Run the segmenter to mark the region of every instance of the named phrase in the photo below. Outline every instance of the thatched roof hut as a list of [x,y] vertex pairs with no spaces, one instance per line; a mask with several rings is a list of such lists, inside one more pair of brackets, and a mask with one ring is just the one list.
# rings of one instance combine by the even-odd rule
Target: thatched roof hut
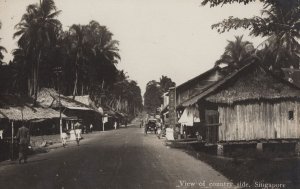
[[228,141],[254,140],[269,139],[295,139],[300,137],[300,130],[298,126],[300,122],[300,88],[285,80],[276,76],[262,65],[258,63],[254,62],[247,65],[225,78],[197,97],[199,106],[205,106],[205,110],[202,115],[205,116],[206,125],[209,127],[207,137],[214,136],[211,140],[208,137],[207,141]]
[[44,88],[42,89],[41,89],[38,95],[38,99],[37,100],[41,106],[46,107],[54,108],[58,108],[60,107],[59,102],[60,100],[61,107],[77,110],[93,110],[92,108],[87,105],[83,103],[72,99],[61,94],[59,95],[54,89]]
[[[210,97],[206,98],[208,101],[222,103],[232,103],[240,101],[244,101],[264,99],[273,99],[273,100],[281,98],[298,98],[299,94],[298,87],[285,80],[274,75],[274,74],[258,63],[250,63],[240,69],[233,72],[227,76],[220,80],[207,87],[202,91],[198,94],[183,102],[182,101],[182,106],[191,106],[195,104],[200,100],[203,99],[209,95]],[[253,68],[258,66],[263,73],[251,73],[255,75],[250,75],[248,76],[254,80],[250,80],[248,77],[238,78],[250,72]],[[235,85],[230,87],[218,94],[212,96],[212,93],[215,93],[225,87],[237,80],[239,81]]]
[[[79,102],[88,106],[92,105],[91,104],[91,100],[89,96],[90,95],[84,95],[82,96],[75,96],[74,100],[78,101]],[[67,96],[70,98],[72,98],[72,96]]]
[[[60,109],[64,114],[70,117],[75,117],[78,119],[82,120],[84,126],[85,125],[89,125],[92,123],[95,127],[96,130],[99,125],[99,129],[102,123],[103,112],[99,111],[93,104],[88,96],[75,96],[75,100],[72,99],[72,97],[65,96],[61,94],[58,94],[54,89],[44,88],[39,91],[37,102],[42,106],[52,108],[56,110]],[[80,102],[76,100],[80,100],[82,102]]]
[[214,86],[210,95],[205,100],[215,103],[231,104],[246,101],[258,101],[271,100],[273,101],[285,99],[300,99],[300,92],[299,88],[287,81],[283,79],[276,76],[268,70],[262,66],[257,63],[252,63],[244,67],[240,70],[226,78],[220,83]]
[[[33,106],[33,100],[27,97],[21,97],[14,95],[1,95],[0,98],[0,118],[5,119],[17,121],[27,121],[38,120],[49,119],[58,118],[60,117],[60,113],[59,112],[52,109],[39,106]],[[62,113],[62,117],[65,117],[64,113],[63,115]]]

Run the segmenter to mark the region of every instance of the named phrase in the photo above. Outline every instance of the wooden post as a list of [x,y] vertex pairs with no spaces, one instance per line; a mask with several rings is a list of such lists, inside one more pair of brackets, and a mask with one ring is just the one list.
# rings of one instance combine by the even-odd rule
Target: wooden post
[[60,130],[60,138],[62,135],[62,121],[61,116],[59,120]]
[[11,143],[11,160],[13,160],[14,154],[14,123],[12,120],[12,128]]
[[103,131],[105,131],[104,125],[107,121],[108,123],[108,115],[106,113],[102,118],[102,122],[103,126],[102,124],[103,128]]
[[173,134],[172,132],[174,138],[177,138],[178,134],[179,134],[177,130],[176,129],[177,118],[176,107],[176,89],[175,87],[171,87],[170,89],[169,87],[169,125],[170,123],[169,127],[173,130]]

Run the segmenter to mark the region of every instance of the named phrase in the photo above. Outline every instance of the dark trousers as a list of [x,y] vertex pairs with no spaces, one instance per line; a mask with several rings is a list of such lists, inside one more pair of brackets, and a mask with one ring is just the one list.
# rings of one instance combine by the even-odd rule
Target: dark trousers
[[28,144],[20,144],[19,147],[19,163],[23,158],[25,163],[27,160],[27,156]]

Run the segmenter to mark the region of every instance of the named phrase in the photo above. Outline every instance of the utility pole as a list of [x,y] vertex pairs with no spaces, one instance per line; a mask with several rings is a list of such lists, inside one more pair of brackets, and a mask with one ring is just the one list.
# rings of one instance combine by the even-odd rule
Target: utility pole
[[62,72],[61,67],[56,67],[54,70],[54,72],[57,76],[57,83],[58,93],[58,97],[59,103],[58,101],[59,107],[59,119],[60,133],[60,137],[62,134],[62,119],[61,104],[61,100],[60,89],[60,85],[59,80],[61,72]]
[[14,121],[12,121],[11,125],[12,123],[11,127],[12,125],[12,128],[11,133],[12,131],[11,140],[11,160],[15,159],[14,158]]
[[108,116],[109,115],[105,114],[102,119],[103,132],[104,131],[105,131],[104,125],[107,121],[108,123]]

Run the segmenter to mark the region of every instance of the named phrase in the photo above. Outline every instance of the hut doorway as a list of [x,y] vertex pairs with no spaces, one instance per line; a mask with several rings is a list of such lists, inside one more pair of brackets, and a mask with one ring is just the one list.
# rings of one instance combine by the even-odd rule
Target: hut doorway
[[206,134],[206,139],[207,143],[214,144],[216,144],[218,140],[219,125],[219,112],[216,110],[205,110],[205,116]]

